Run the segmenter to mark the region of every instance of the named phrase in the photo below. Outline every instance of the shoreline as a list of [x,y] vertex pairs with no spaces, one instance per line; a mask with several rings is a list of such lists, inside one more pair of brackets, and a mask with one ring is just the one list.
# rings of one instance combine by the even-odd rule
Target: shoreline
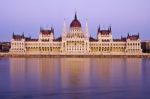
[[108,54],[94,55],[95,54],[91,55],[93,54],[89,55],[59,55],[61,54],[57,55],[44,55],[30,54],[17,54],[3,53],[0,52],[0,58],[7,57],[12,57],[27,58],[150,58],[150,53],[144,53],[136,55],[134,53],[133,55],[129,54],[117,54],[119,55],[115,54]]

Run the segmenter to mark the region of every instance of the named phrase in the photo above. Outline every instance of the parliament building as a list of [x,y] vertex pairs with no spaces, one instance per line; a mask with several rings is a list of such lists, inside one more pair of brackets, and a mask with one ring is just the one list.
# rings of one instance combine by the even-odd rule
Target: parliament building
[[84,31],[81,24],[77,17],[76,13],[72,22],[71,22],[69,30],[66,27],[65,21],[64,21],[62,34],[61,37],[55,38],[54,32],[54,28],[53,27],[49,28],[40,28],[39,38],[38,39],[34,39],[30,37],[25,37],[24,34],[18,35],[17,35],[14,33],[13,33],[11,41],[11,47],[9,52],[12,54],[19,54],[38,55],[122,55],[127,54],[131,55],[131,54],[135,55],[140,54],[142,53],[140,37],[139,38],[139,33],[135,35],[128,34],[127,37],[122,37],[119,39],[113,39],[112,35],[112,31],[111,26],[106,29],[101,29],[101,27],[98,28],[97,33],[97,38],[95,38],[91,37],[89,32],[88,29],[88,25],[86,20],[85,28]]

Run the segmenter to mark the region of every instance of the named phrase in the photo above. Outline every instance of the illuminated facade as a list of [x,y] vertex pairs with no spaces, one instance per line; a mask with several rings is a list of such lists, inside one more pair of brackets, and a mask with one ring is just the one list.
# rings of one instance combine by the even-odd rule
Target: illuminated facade
[[101,29],[99,26],[97,33],[97,38],[95,38],[91,37],[88,30],[88,25],[86,21],[84,32],[82,29],[82,26],[78,19],[76,13],[74,19],[71,23],[70,26],[69,31],[67,31],[65,20],[64,22],[62,34],[62,36],[57,38],[54,37],[54,30],[52,26],[49,30],[49,28],[41,28],[40,31],[39,38],[37,39],[33,39],[30,37],[25,37],[24,34],[20,35],[15,35],[14,32],[12,38],[11,42],[11,46],[10,53],[15,54],[24,54],[43,55],[101,55],[108,54],[106,55],[134,54],[138,54],[142,53],[141,44],[139,36],[139,34],[135,35],[129,35],[129,33],[127,37],[122,37],[119,39],[113,39],[112,35],[112,31],[111,26],[107,29]]

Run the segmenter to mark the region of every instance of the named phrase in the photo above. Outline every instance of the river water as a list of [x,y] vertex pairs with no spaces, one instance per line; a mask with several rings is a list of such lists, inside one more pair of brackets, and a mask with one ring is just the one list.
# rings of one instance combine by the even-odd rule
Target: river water
[[0,61],[0,99],[150,99],[150,59],[146,58],[1,58]]

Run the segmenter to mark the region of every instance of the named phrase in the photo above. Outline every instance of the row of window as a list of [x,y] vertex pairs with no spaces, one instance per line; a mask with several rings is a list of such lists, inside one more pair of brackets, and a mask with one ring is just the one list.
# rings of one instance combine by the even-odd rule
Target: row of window
[[136,45],[140,46],[140,44],[138,43],[128,43],[128,46],[135,46],[133,45],[138,46]]

